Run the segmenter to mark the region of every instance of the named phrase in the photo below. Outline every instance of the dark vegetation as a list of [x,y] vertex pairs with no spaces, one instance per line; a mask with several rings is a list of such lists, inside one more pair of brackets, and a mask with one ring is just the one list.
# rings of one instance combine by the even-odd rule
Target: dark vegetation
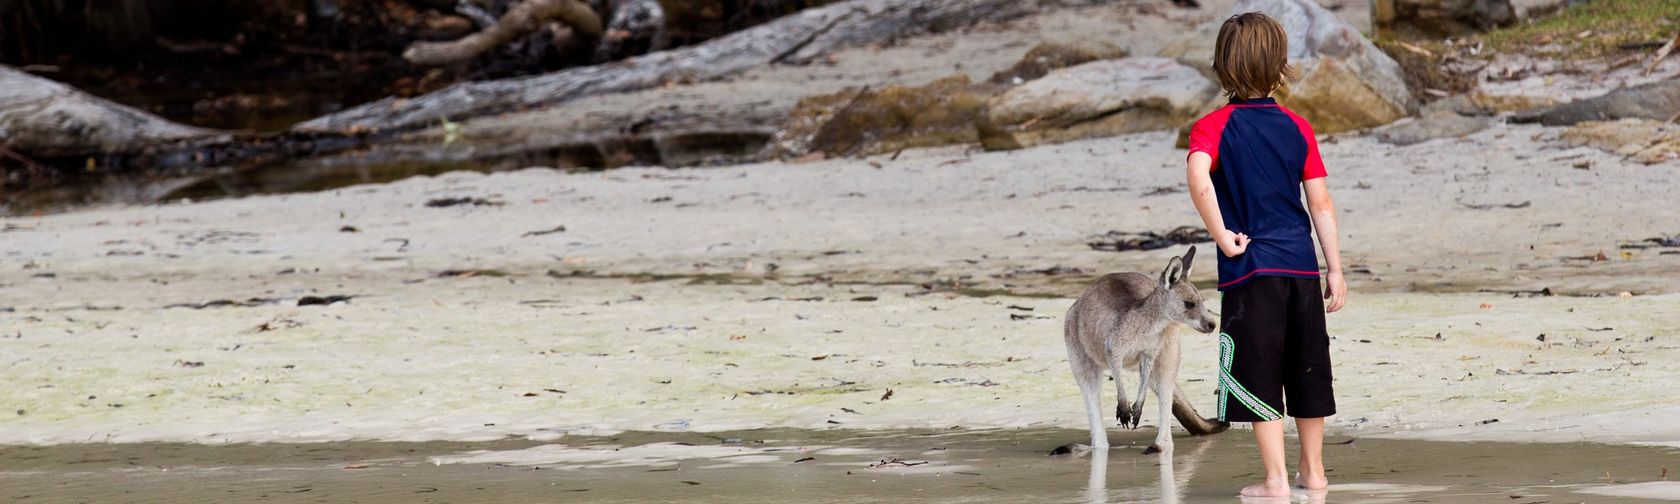
[[[405,48],[418,41],[456,39],[472,33],[519,2],[515,0],[462,0],[487,16],[475,21],[451,0],[7,0],[0,3],[0,62],[184,123],[215,128],[278,131],[298,121],[388,96],[411,97],[457,82],[535,74],[595,62],[595,53],[568,44],[553,25],[463,63],[433,67],[413,64],[401,58]],[[831,0],[660,0],[665,12],[665,45],[672,47],[697,43]],[[609,0],[584,1],[601,13],[612,7]],[[655,48],[635,47],[620,57]]]

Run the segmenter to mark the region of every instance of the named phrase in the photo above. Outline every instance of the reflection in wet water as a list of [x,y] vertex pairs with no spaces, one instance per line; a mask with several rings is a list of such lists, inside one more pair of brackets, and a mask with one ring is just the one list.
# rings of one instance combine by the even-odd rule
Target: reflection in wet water
[[[997,502],[1172,503],[1231,502],[1256,471],[1251,437],[1224,435],[1178,439],[1174,457],[1140,454],[1153,436],[1117,434],[1108,453],[1047,457],[1049,449],[1086,436],[1075,430],[902,431],[884,432],[766,430],[717,433],[624,433],[605,437],[565,436],[551,443],[511,440],[477,443],[342,443],[209,446],[164,444],[37,446],[0,446],[0,502],[357,502],[376,504],[423,502],[570,502],[893,503]],[[1680,449],[1592,444],[1458,443],[1361,439],[1326,446],[1335,503],[1439,502],[1661,502],[1675,487],[1660,480],[1662,466],[1675,466]],[[1276,502],[1325,502],[1325,495],[1300,493]]]
[[[1108,501],[1107,492],[1108,450],[1096,450],[1091,453],[1091,463],[1090,474],[1086,494],[1086,501],[1090,504],[1101,504]],[[1169,469],[1162,469],[1164,479],[1169,473]],[[1163,479],[1163,484],[1167,480]]]
[[[1109,460],[1112,450],[1095,450],[1090,453],[1090,469],[1087,486],[1084,492],[1084,501],[1089,504],[1104,504],[1118,502],[1133,502],[1148,501],[1158,496],[1158,502],[1164,504],[1181,504],[1185,501],[1180,496],[1180,487],[1192,484],[1198,469],[1215,445],[1219,444],[1220,437],[1212,436],[1189,445],[1189,449],[1164,457],[1157,457],[1158,480],[1155,489],[1158,495],[1147,495],[1148,487],[1121,488],[1112,494],[1108,486]],[[1325,492],[1318,492],[1316,502],[1322,502]],[[1287,497],[1278,502],[1290,502]]]
[[732,164],[759,159],[772,137],[765,131],[728,131],[724,132],[675,132],[601,140],[564,137],[511,139],[503,143],[478,142],[443,145],[428,141],[384,144],[369,148],[308,158],[283,160],[271,163],[154,174],[79,175],[56,185],[10,190],[0,194],[0,215],[58,212],[84,206],[111,204],[149,204],[183,199],[202,200],[271,194],[324,191],[360,184],[384,183],[412,177],[459,171],[490,172],[540,167],[568,170],[598,170],[629,166],[689,167]]

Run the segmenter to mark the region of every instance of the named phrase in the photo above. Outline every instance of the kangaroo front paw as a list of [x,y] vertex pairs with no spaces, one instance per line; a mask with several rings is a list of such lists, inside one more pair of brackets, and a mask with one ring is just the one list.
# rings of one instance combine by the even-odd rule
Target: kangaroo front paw
[[1141,415],[1128,407],[1123,403],[1117,406],[1117,418],[1119,426],[1125,428],[1135,428],[1136,423]]

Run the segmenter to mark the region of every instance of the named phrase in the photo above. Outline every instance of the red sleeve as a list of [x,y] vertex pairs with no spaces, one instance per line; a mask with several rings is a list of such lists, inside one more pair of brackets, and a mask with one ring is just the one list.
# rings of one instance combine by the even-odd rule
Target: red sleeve
[[1228,105],[1219,109],[1205,116],[1192,125],[1188,141],[1189,147],[1189,153],[1202,152],[1207,153],[1213,161],[1211,171],[1216,171],[1219,166],[1219,146],[1223,132],[1232,110]]
[[1289,115],[1293,118],[1306,144],[1306,152],[1301,181],[1305,181],[1318,178],[1322,178],[1327,176],[1319,151],[1315,133],[1311,125],[1301,117],[1290,111]]

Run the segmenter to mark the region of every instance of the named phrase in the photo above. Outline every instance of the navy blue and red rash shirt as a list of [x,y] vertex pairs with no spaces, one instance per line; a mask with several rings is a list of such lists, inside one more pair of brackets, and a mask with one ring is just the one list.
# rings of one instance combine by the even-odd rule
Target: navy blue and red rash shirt
[[1225,227],[1233,232],[1246,234],[1252,239],[1245,252],[1233,258],[1218,254],[1219,290],[1231,290],[1257,275],[1318,278],[1319,272],[1312,236],[1312,222],[1302,203],[1301,185],[1304,181],[1326,176],[1312,126],[1304,119],[1268,98],[1232,99],[1229,104],[1201,118],[1193,125],[1189,138],[1189,152],[1206,152],[1213,160],[1211,177]]

